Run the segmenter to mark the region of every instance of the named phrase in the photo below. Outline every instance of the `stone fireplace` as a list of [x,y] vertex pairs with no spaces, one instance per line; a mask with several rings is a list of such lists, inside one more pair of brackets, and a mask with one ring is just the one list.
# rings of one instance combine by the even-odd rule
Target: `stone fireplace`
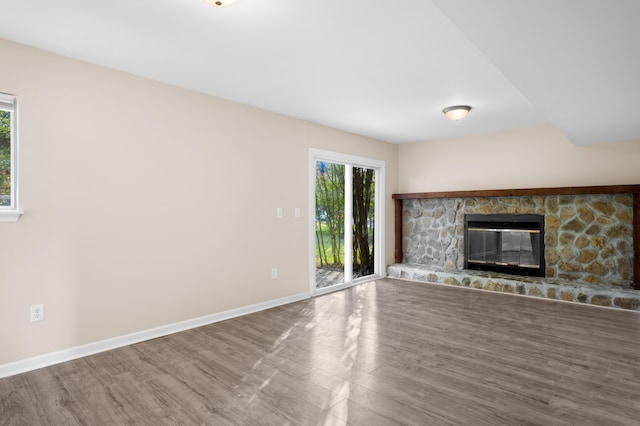
[[596,195],[520,197],[482,197],[406,200],[403,204],[403,222],[402,241],[404,262],[428,265],[448,269],[465,269],[464,222],[465,215],[513,214],[536,214],[545,217],[545,273],[541,276],[597,285],[605,283],[621,287],[630,287],[633,281],[632,194],[600,194]]
[[[473,191],[445,193],[396,194],[396,234],[396,263],[388,268],[389,276],[402,277],[581,302],[640,309],[640,292],[631,289],[635,286],[639,290],[640,226],[634,224],[640,222],[640,184],[614,187],[587,187],[522,190]],[[514,216],[543,218],[538,243],[528,230],[524,232],[508,223]],[[483,224],[489,231],[475,230],[471,232],[484,237],[481,241],[468,244],[470,221],[477,230],[478,220],[498,214],[498,225]],[[524,260],[535,254],[542,256],[536,273],[523,273],[531,277],[519,277],[514,274],[531,265]],[[498,245],[507,254],[500,261],[496,258]],[[514,231],[505,238],[504,230]],[[518,259],[513,258],[516,246]],[[408,273],[410,266],[416,269]]]

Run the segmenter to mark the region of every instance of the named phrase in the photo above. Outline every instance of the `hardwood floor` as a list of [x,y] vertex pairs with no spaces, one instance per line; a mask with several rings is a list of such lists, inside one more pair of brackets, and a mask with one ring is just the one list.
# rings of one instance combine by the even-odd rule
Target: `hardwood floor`
[[70,424],[104,425],[109,424],[314,425],[640,425],[640,313],[460,288],[384,279],[374,283],[180,333],[0,380],[0,425]]

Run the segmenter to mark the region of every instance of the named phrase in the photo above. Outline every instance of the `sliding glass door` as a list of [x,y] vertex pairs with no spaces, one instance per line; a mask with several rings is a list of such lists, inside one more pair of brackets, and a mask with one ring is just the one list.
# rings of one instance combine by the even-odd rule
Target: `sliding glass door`
[[313,172],[313,209],[315,216],[313,225],[314,255],[314,275],[312,279],[314,291],[346,285],[368,277],[373,277],[381,273],[380,251],[381,239],[376,231],[381,209],[377,204],[380,187],[378,182],[383,164],[373,160],[357,159],[337,154],[330,155],[313,151],[311,167]]

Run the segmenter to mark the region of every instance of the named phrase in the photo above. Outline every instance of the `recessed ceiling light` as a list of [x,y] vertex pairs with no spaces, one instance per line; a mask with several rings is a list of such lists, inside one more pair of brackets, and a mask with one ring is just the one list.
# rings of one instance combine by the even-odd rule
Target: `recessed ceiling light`
[[205,0],[210,4],[219,7],[223,7],[228,6],[235,2],[235,0]]
[[451,106],[443,109],[443,113],[450,119],[456,121],[463,119],[468,113],[471,109],[471,107],[466,105],[458,105],[456,106]]

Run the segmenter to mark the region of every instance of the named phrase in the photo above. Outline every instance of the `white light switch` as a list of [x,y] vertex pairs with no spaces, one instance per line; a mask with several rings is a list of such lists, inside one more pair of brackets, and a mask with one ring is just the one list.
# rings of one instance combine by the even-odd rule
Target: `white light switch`
[[298,208],[296,207],[294,211],[294,216],[295,218],[299,218],[301,214],[300,208]]
[[277,218],[283,218],[283,209],[281,208],[277,208]]

